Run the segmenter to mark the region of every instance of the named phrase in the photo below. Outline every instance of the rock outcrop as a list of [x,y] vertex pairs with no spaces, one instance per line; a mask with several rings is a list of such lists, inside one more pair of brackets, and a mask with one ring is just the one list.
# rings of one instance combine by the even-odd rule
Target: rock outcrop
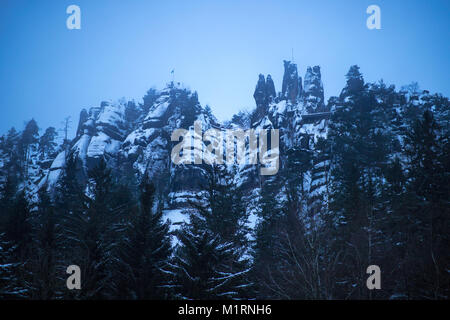
[[[301,85],[299,85],[299,80],[297,68],[296,64],[290,61],[284,60],[284,73],[282,87],[281,98],[288,101],[293,104],[296,104],[299,94],[299,89]],[[301,83],[301,77],[300,80]]]

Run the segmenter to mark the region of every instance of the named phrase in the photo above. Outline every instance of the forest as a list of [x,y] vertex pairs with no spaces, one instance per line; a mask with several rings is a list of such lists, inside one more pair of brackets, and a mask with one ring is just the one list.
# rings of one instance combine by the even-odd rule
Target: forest
[[[280,169],[276,175],[263,177],[253,201],[257,224],[250,228],[249,188],[236,182],[235,173],[225,165],[198,165],[204,174],[201,183],[204,196],[202,201],[188,201],[183,213],[189,218],[175,229],[164,215],[166,205],[161,197],[161,181],[150,174],[126,175],[110,165],[111,158],[99,157],[86,173],[86,179],[80,179],[78,159],[67,136],[58,144],[56,128],[50,127],[40,136],[37,121],[28,121],[20,132],[12,128],[0,140],[0,299],[95,299],[145,300],[166,299],[220,300],[225,299],[450,299],[450,160],[449,129],[450,111],[448,98],[412,87],[407,91],[397,90],[381,81],[375,84],[366,84],[355,65],[347,75],[347,83],[340,96],[330,98],[327,106],[330,111],[327,136],[314,142],[314,148],[298,144],[281,147]],[[41,168],[48,168],[60,151],[65,151],[66,159],[61,175],[53,187],[31,188],[28,180]],[[381,290],[367,290],[368,265],[379,265],[381,272]],[[81,290],[67,290],[68,265],[78,265],[81,271]],[[324,192],[314,194],[314,185],[305,189],[305,181],[311,182],[318,173],[323,181]],[[253,120],[266,111],[258,107],[248,117]]]

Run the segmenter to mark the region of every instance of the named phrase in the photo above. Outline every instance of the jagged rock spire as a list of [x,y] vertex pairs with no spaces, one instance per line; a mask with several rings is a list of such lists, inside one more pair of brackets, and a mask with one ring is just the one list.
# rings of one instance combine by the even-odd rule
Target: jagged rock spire
[[268,101],[268,102],[272,102],[275,98],[276,97],[276,93],[275,86],[270,74],[267,75],[266,88],[266,93]]
[[321,76],[320,66],[316,66],[312,67],[308,67],[305,75],[303,92],[303,96],[307,109],[309,113],[319,112],[323,112],[325,107],[324,100],[324,91]]
[[260,107],[265,105],[266,103],[266,83],[265,78],[263,74],[259,74],[259,78],[257,83],[253,97],[254,97],[257,107]]
[[292,103],[296,103],[299,91],[299,80],[297,68],[296,64],[289,61],[284,60],[284,73],[282,87],[282,96],[281,94],[282,99],[290,101]]
[[299,76],[298,79],[298,92],[297,96],[300,100],[301,96],[302,98],[303,92],[302,77]]
[[86,122],[88,118],[88,114],[87,110],[83,108],[80,113],[78,126],[77,127],[76,137],[80,137],[83,133],[83,126],[85,122]]
[[273,81],[271,75],[267,75],[267,81],[264,76],[265,75],[260,74],[255,90],[253,97],[254,97],[256,104],[258,108],[267,108],[268,104],[274,100],[276,96],[275,86]]

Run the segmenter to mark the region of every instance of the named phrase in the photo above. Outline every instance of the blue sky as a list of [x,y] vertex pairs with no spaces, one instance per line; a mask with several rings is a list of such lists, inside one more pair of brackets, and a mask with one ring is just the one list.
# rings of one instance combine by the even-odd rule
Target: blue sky
[[[326,97],[338,95],[345,82],[344,76],[350,65],[358,64],[366,80],[371,82],[381,79],[398,87],[417,80],[422,88],[450,96],[449,73],[450,30],[449,25],[450,1],[380,0],[313,1],[289,0],[196,0],[184,1],[172,0],[130,1],[76,0],[2,0],[0,7],[0,134],[4,133],[12,126],[22,130],[24,121],[35,118],[42,129],[50,126],[61,127],[60,122],[67,116],[72,116],[74,133],[80,109],[97,105],[103,100],[125,97],[140,99],[150,87],[162,88],[171,78],[170,71],[175,68],[175,79],[198,91],[200,103],[210,105],[220,120],[227,119],[241,109],[254,107],[253,93],[259,73],[272,75],[277,91],[281,90],[283,70],[282,60],[291,58],[291,48],[301,76],[309,65],[321,65]],[[366,7],[376,3],[381,9],[382,30],[367,30],[366,25]],[[81,30],[67,30],[66,25],[66,7],[76,3],[81,9]]]

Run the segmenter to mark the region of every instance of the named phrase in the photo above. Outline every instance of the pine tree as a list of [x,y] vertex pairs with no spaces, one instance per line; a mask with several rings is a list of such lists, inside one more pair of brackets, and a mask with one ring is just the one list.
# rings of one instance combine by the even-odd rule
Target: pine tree
[[18,276],[18,271],[21,265],[19,260],[15,256],[17,245],[11,241],[8,241],[5,234],[6,230],[9,226],[10,220],[10,215],[14,207],[15,197],[17,190],[15,179],[8,175],[5,182],[0,189],[0,299],[16,299],[22,297],[26,292],[25,288],[21,287]]
[[333,278],[337,255],[329,249],[330,244],[325,227],[317,213],[316,208],[309,205],[309,189],[305,183],[307,174],[312,168],[313,153],[306,148],[294,148],[287,151],[288,157],[281,172],[282,179],[268,179],[264,185],[261,194],[260,209],[260,219],[256,229],[256,239],[254,249],[253,275],[258,286],[257,291],[257,298],[264,299],[325,299],[333,296]]
[[12,209],[14,202],[15,197],[18,190],[17,182],[15,176],[7,175],[5,181],[0,189],[0,221],[2,225],[5,225],[8,214]]
[[6,271],[14,273],[11,279],[15,281],[8,286],[13,289],[13,291],[9,291],[10,297],[15,299],[26,298],[30,296],[29,290],[31,279],[31,254],[32,232],[31,217],[29,209],[29,205],[26,199],[23,190],[16,195],[11,207],[6,213],[6,220],[3,226],[3,251],[6,252],[6,265],[10,265],[11,269]]
[[71,141],[68,139],[69,130],[71,125],[71,117],[69,116],[62,121],[63,128],[59,130],[63,131],[64,138],[63,139],[62,146],[61,146],[64,151],[65,149],[66,154],[68,154]]
[[[384,173],[391,150],[392,140],[391,132],[385,129],[387,122],[387,118],[377,100],[373,91],[369,90],[363,83],[363,79],[357,67],[353,66],[347,75],[347,84],[341,95],[341,107],[337,109],[333,116],[329,134],[332,152],[331,187],[330,208],[334,215],[335,224],[339,227],[336,234],[339,247],[345,248],[344,262],[338,276],[338,281],[343,284],[342,291],[354,298],[370,298],[371,292],[367,295],[365,284],[365,272],[368,265],[380,263],[383,238],[379,231],[382,220],[386,219],[382,196],[385,182]],[[357,266],[353,269],[345,268],[349,264]]]
[[5,165],[1,169],[1,171],[4,175],[17,182],[21,179],[21,177],[23,170],[21,159],[22,152],[20,146],[20,133],[13,127],[8,131],[2,144],[1,145],[1,150],[5,156],[4,161]]
[[126,121],[132,125],[137,121],[141,114],[141,110],[136,104],[134,101],[130,101],[126,104],[125,113],[125,117]]
[[[242,268],[239,263],[239,258],[233,248],[232,243],[228,243],[221,241],[219,235],[214,235],[208,230],[202,229],[196,222],[192,222],[188,225],[186,225],[176,234],[181,244],[175,251],[175,255],[173,265],[175,285],[176,297],[183,299],[225,299],[242,298],[240,291],[245,289],[249,285],[245,279],[246,277],[247,269]],[[230,262],[234,262],[231,266],[230,267]],[[231,268],[235,265],[236,269]]]
[[167,285],[169,281],[167,277],[168,269],[168,264],[171,253],[171,246],[168,222],[164,223],[162,217],[162,210],[158,209],[154,211],[154,203],[155,187],[145,176],[140,187],[142,191],[140,197],[140,207],[132,209],[132,213],[125,226],[124,238],[120,244],[117,261],[118,275],[115,280],[116,284],[116,296],[120,298],[131,299],[162,299],[168,297]]
[[[405,272],[410,275],[406,286],[407,296],[414,298],[424,298],[441,299],[449,297],[448,286],[450,279],[447,272],[450,262],[448,254],[449,240],[448,232],[449,226],[448,216],[449,212],[448,200],[450,194],[448,182],[449,171],[448,158],[448,131],[441,135],[441,129],[434,119],[432,112],[426,109],[421,120],[417,120],[411,131],[406,135],[406,153],[409,159],[407,195],[409,212],[399,212],[404,215],[399,217],[407,227],[408,236],[405,245],[407,265]],[[420,262],[413,257],[421,256]]]
[[359,93],[363,91],[365,86],[363,77],[359,70],[359,66],[355,65],[354,65],[352,66],[351,66],[347,74],[346,75],[347,83],[346,81],[346,86],[342,92],[340,98],[351,96]]
[[38,141],[38,136],[39,128],[35,120],[33,119],[26,123],[25,128],[22,133],[20,141],[21,149],[21,159],[23,164],[24,174],[25,179],[29,178],[28,177],[28,172],[31,155],[37,149],[36,144]]
[[177,233],[180,244],[175,250],[173,266],[173,272],[175,276],[175,286],[176,296],[183,299],[230,299],[245,298],[249,292],[251,285],[248,275],[249,269],[249,261],[245,258],[246,250],[244,250],[246,241],[244,235],[246,216],[235,189],[227,178],[227,174],[220,168],[216,166],[207,169],[208,193],[205,206],[194,204],[189,216],[190,224],[185,224]]
[[[115,217],[112,206],[113,202],[112,198],[113,182],[111,170],[107,168],[105,160],[101,159],[98,165],[89,172],[89,183],[88,198],[83,194],[76,198],[72,197],[66,200],[70,201],[82,199],[81,204],[72,203],[66,219],[65,227],[66,241],[70,261],[69,265],[73,264],[80,266],[83,282],[82,289],[72,293],[75,298],[88,299],[106,299],[111,293],[111,273],[110,269],[112,258],[111,254],[113,242],[112,228]],[[71,168],[69,172],[66,167],[66,177],[62,180],[76,181]],[[73,166],[73,160],[68,160],[68,166]],[[66,184],[65,188],[70,189],[74,187]],[[82,190],[76,191],[75,196]]]
[[18,276],[18,270],[20,266],[20,262],[14,258],[14,251],[16,247],[9,242],[5,240],[5,237],[4,233],[0,233],[0,299],[14,299],[23,298],[26,293],[26,291],[20,284]]
[[312,168],[312,154],[309,150],[302,148],[297,148],[293,147],[287,151],[287,161],[286,165],[283,169],[283,174],[286,181],[289,198],[293,201],[301,201],[300,196],[305,194],[307,190],[305,190],[305,176],[308,171]]
[[45,300],[58,298],[61,294],[61,290],[65,284],[65,279],[61,276],[65,274],[65,266],[62,260],[63,253],[61,251],[62,238],[61,217],[55,209],[53,202],[45,189],[39,190],[39,201],[37,204],[37,209],[33,214],[33,241],[32,271],[33,281],[31,285],[32,298],[36,299]]
[[58,182],[56,189],[55,202],[58,210],[67,220],[72,216],[78,216],[84,209],[85,198],[82,187],[77,178],[77,161],[75,156],[72,154],[67,157],[62,177]]
[[204,220],[205,228],[209,229],[213,234],[219,235],[222,240],[227,242],[231,242],[235,244],[236,249],[241,248],[240,252],[247,244],[246,234],[250,231],[247,226],[248,220],[248,214],[242,201],[242,194],[240,189],[235,185],[231,176],[226,167],[217,165],[205,166],[207,185],[203,187],[207,192],[205,204],[191,203],[191,206],[196,210],[198,215]]
[[[280,180],[271,177],[264,182],[261,192],[261,196],[259,202],[258,222],[255,231],[255,239],[252,250],[252,277],[255,284],[256,284],[257,298],[272,298],[269,282],[272,282],[271,275],[271,271],[277,268],[279,261],[279,254],[278,249],[280,246],[280,235],[284,227],[283,222],[284,214],[282,206],[277,195],[280,195]],[[296,195],[297,186],[292,188],[296,190],[289,192]]]
[[150,108],[154,103],[158,97],[158,93],[156,89],[152,88],[148,90],[146,94],[143,98],[143,102],[144,102],[142,107],[145,114],[147,114],[148,113]]
[[57,133],[55,128],[53,127],[48,127],[45,132],[39,139],[39,145],[38,149],[39,155],[40,160],[43,160],[54,155],[57,144],[55,141],[56,136],[57,138]]
[[[86,209],[87,200],[82,187],[77,178],[77,163],[76,159],[73,155],[69,155],[66,160],[64,170],[61,178],[56,186],[54,195],[55,209],[58,214],[61,218],[61,230],[62,238],[59,244],[60,250],[62,253],[62,259],[66,266],[73,265],[78,261],[80,238],[80,228],[79,221],[83,221],[84,214]],[[73,294],[68,296],[73,298]]]

